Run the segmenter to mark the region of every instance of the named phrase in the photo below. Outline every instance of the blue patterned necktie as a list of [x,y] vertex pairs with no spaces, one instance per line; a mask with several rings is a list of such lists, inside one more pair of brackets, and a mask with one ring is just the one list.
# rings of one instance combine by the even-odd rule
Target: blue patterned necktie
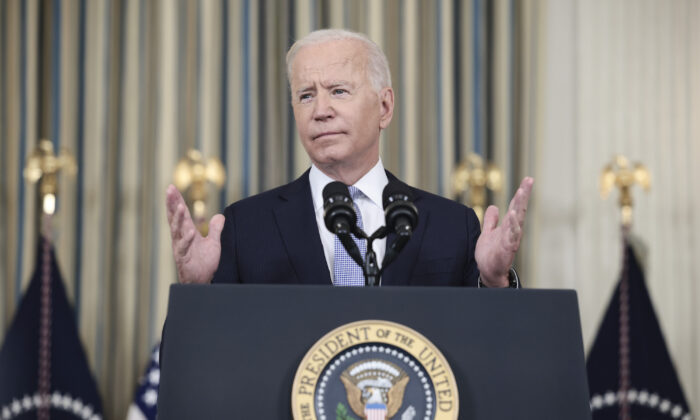
[[[362,267],[357,264],[349,255],[336,235],[334,238],[334,285],[339,286],[365,286],[365,281]],[[348,187],[353,203],[354,208],[357,215],[357,226],[362,229],[363,227],[362,217],[358,207],[355,201],[364,194],[355,186]],[[352,237],[357,245],[364,260],[366,252],[366,241],[358,239],[353,234]]]

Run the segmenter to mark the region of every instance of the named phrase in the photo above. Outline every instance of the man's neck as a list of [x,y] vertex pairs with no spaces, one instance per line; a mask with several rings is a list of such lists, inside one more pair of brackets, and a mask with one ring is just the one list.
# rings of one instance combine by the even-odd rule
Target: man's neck
[[377,158],[369,162],[365,162],[361,165],[325,165],[327,166],[320,165],[316,165],[319,170],[332,179],[342,182],[347,185],[353,185],[370,171],[379,161],[378,155]]

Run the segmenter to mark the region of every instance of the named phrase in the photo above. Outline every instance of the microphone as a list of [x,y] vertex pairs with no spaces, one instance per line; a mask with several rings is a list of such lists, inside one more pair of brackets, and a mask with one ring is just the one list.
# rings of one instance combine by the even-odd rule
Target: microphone
[[364,238],[366,235],[357,228],[357,215],[353,206],[352,200],[347,187],[343,182],[335,181],[326,185],[323,190],[322,194],[324,205],[324,221],[328,230],[337,235],[340,241],[350,256],[358,265],[363,266],[362,256],[360,251],[355,242],[351,237],[351,233],[355,233],[356,236]]
[[386,225],[390,232],[394,232],[400,237],[410,237],[418,221],[418,213],[417,209],[413,203],[413,196],[408,186],[397,180],[392,180],[387,185],[383,192],[383,204],[385,211]]
[[418,222],[418,211],[413,202],[413,196],[408,186],[397,180],[392,180],[385,188],[383,192],[383,204],[385,211],[386,227],[387,231],[396,233],[397,237],[387,250],[382,263],[382,270],[395,260],[398,255],[410,238]]
[[324,219],[327,229],[337,235],[352,232],[353,228],[357,222],[357,218],[347,186],[340,181],[334,181],[325,186],[322,193],[324,212]]

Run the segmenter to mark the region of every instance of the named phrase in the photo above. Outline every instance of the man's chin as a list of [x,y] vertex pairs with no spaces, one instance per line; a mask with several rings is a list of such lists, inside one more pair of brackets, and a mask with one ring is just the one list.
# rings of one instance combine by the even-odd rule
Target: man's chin
[[347,160],[337,156],[324,156],[320,158],[316,159],[312,159],[315,165],[320,168],[330,168],[344,166]]
[[352,155],[351,151],[348,151],[344,145],[336,142],[325,142],[323,143],[313,143],[311,148],[306,148],[307,154],[312,158],[310,159],[318,165],[316,166],[322,165],[337,164],[349,160]]

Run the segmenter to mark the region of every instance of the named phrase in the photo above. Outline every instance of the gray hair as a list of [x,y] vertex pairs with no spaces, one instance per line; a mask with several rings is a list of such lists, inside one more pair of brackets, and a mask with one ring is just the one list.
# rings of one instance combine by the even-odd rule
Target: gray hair
[[367,54],[368,76],[375,90],[378,92],[385,87],[391,87],[391,78],[388,61],[386,56],[379,46],[365,35],[360,33],[341,29],[324,29],[314,31],[302,38],[296,41],[290,48],[286,56],[287,76],[288,80],[291,86],[292,74],[292,64],[295,57],[301,48],[306,46],[319,44],[331,41],[344,40],[356,40],[361,42],[364,46]]

